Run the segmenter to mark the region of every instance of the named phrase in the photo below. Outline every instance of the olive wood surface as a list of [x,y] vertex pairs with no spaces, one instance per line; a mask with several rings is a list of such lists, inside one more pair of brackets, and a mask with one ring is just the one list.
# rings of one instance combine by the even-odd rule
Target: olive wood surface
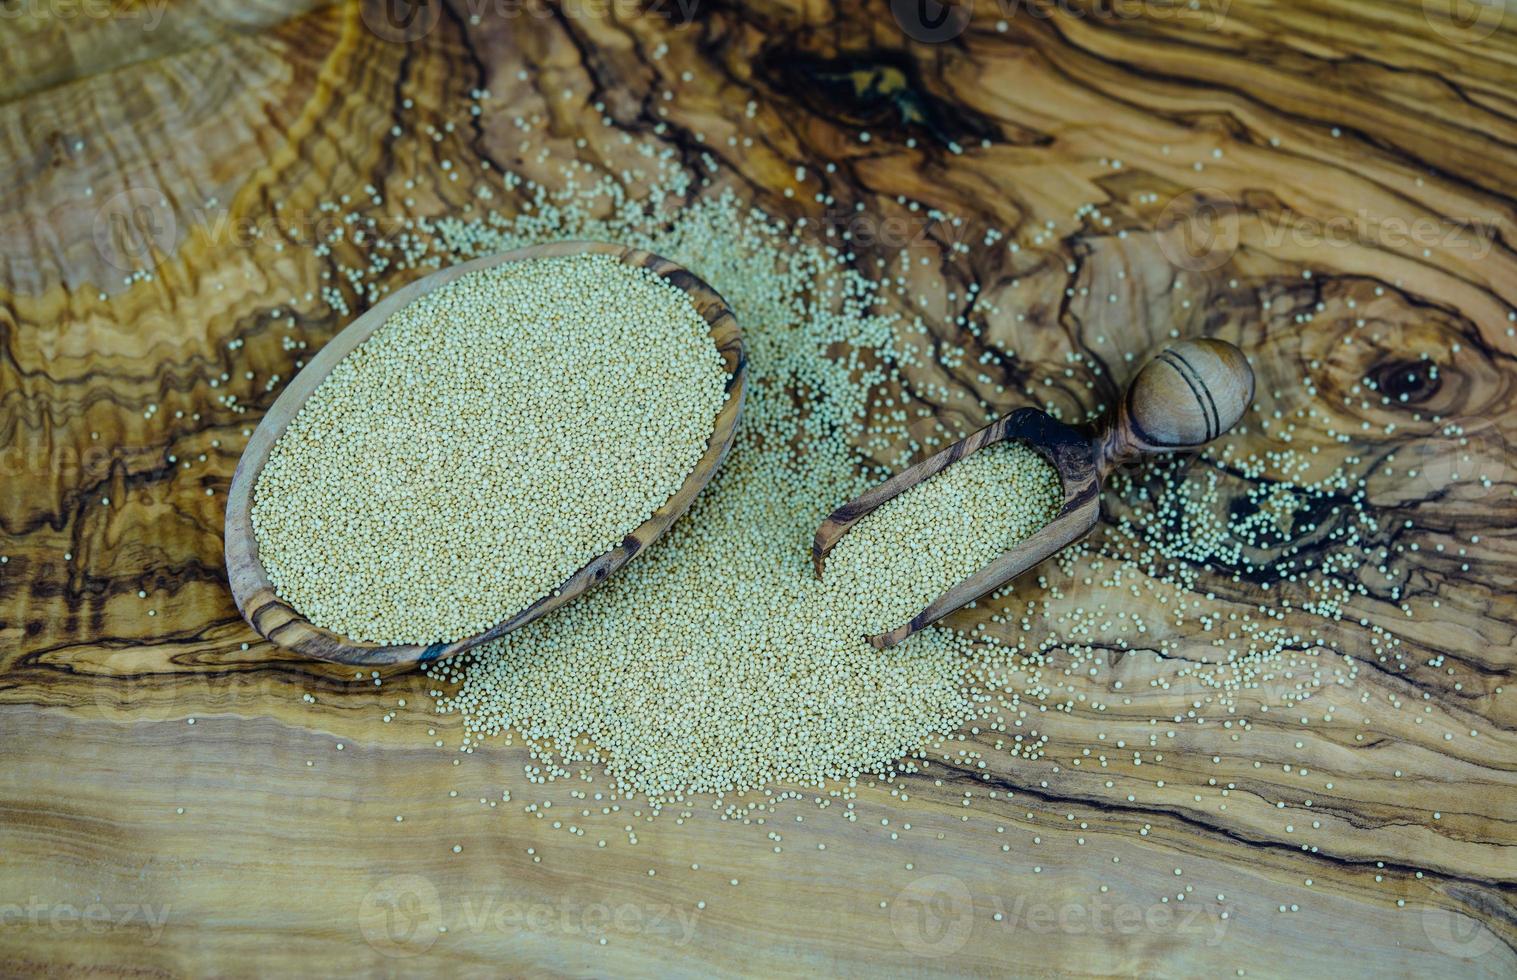
[[[148,0],[81,7],[120,15],[59,17],[65,4],[12,3],[0,30],[0,556],[0,866],[0,971],[13,975],[548,976],[879,975],[1490,977],[1517,975],[1517,465],[1517,321],[1517,12],[1496,4],[1352,0],[1135,4],[975,2],[962,31],[910,37],[896,20],[916,6],[873,0],[665,3],[433,4],[410,42],[370,29],[381,4]],[[1174,557],[1196,585],[1158,609],[1148,571],[1106,584],[1128,543],[1111,532],[1142,509],[1108,491],[1085,558],[1045,562],[1006,610],[985,602],[948,620],[1035,645],[1081,608],[1146,621],[1141,635],[1097,623],[1047,654],[1049,687],[1017,730],[1038,752],[1010,753],[1013,732],[964,728],[918,772],[858,781],[849,800],[800,785],[724,801],[769,805],[743,822],[698,798],[652,822],[640,801],[593,799],[605,781],[529,782],[527,748],[495,737],[459,754],[459,719],[433,712],[433,681],[414,670],[328,665],[269,644],[243,621],[229,591],[222,549],[227,490],[246,439],[298,366],[373,302],[340,279],[376,252],[348,236],[316,255],[333,230],[318,204],[344,194],[390,238],[403,218],[470,215],[522,207],[500,184],[505,169],[553,185],[568,158],[619,171],[646,165],[621,140],[652,141],[691,177],[691,194],[730,191],[852,255],[861,271],[905,279],[890,308],[923,317],[922,355],[867,413],[930,410],[912,426],[924,457],[1024,405],[1072,424],[1112,410],[1144,357],[1180,337],[1219,336],[1247,351],[1260,382],[1253,410],[1224,441],[1240,455],[1294,453],[1305,481],[1342,467],[1351,483],[1246,553],[1318,564],[1333,552],[1354,494],[1377,522],[1358,532],[1372,554],[1335,622],[1304,610],[1313,594],[1288,579],[1265,591],[1242,568]],[[1226,655],[1245,620],[1284,630],[1304,667],[1235,692],[1231,711],[1188,670]],[[129,278],[93,234],[127,190],[167,202],[150,276]],[[1214,450],[1175,457],[1227,509],[1284,485]],[[1278,701],[1319,670],[1324,685],[1292,711]],[[738,307],[755,381],[762,334]],[[390,289],[428,273],[386,257]],[[1094,677],[1068,667],[1075,651],[1102,661]],[[1307,656],[1325,638],[1353,657]]]

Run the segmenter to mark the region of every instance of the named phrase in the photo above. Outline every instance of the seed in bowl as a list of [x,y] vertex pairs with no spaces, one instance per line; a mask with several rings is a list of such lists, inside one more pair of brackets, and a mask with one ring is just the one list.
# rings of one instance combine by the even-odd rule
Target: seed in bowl
[[682,291],[655,274],[606,254],[506,263],[459,277],[399,310],[318,386],[274,446],[256,485],[251,515],[261,561],[276,592],[311,622],[361,642],[426,644],[452,641],[489,629],[551,593],[586,563],[613,548],[680,488],[706,450],[729,378],[702,316]]

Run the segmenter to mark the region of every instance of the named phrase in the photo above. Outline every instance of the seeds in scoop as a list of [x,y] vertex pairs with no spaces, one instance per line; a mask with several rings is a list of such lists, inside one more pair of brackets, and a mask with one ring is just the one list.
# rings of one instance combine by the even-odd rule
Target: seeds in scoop
[[651,272],[603,254],[508,263],[462,276],[401,309],[339,364],[313,393],[275,445],[258,481],[251,515],[262,561],[278,594],[313,622],[364,642],[420,644],[455,640],[488,629],[547,595],[586,563],[611,549],[681,487],[706,449],[728,378],[706,323],[683,292]]
[[839,541],[827,559],[825,574],[861,597],[874,600],[861,627],[866,634],[882,633],[905,623],[945,592],[1054,519],[1063,501],[1062,484],[1056,471],[1039,453],[1019,442],[1004,442],[985,447],[880,506],[855,524]]

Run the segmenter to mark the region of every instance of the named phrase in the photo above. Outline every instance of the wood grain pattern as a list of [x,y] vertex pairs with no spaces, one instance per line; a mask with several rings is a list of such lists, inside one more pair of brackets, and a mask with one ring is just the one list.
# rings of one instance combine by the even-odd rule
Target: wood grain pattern
[[[682,266],[648,252],[610,243],[554,242],[463,262],[409,284],[386,297],[337,334],[283,391],[252,434],[235,470],[228,495],[224,535],[229,584],[236,606],[259,635],[286,649],[321,660],[355,666],[409,665],[439,660],[495,639],[572,601],[628,563],[683,515],[719,468],[730,449],[740,421],[746,386],[746,362],[741,333],[733,313],[718,293]],[[470,273],[510,262],[567,257],[582,254],[611,254],[627,264],[653,272],[684,292],[707,325],[727,375],[727,399],[716,416],[705,452],[675,494],[611,550],[586,563],[555,590],[489,630],[453,642],[424,645],[391,645],[360,642],[316,625],[277,595],[260,560],[251,517],[255,484],[275,445],[308,399],[338,364],[398,311],[425,294]]]
[[946,591],[905,624],[866,638],[878,649],[889,649],[958,609],[993,592],[1088,533],[1099,517],[1102,483],[1112,470],[1145,454],[1198,448],[1234,427],[1250,405],[1255,391],[1255,378],[1242,352],[1228,342],[1205,338],[1167,346],[1139,371],[1114,410],[1083,434],[1035,409],[1018,409],[898,473],[840,507],[821,523],[812,542],[812,564],[819,579],[823,576],[826,556],[850,529],[875,509],[984,447],[1007,441],[1021,442],[1039,451],[1059,475],[1064,495],[1063,507],[1050,523]]
[[[377,35],[359,5],[172,3],[151,31],[137,2],[71,21],[46,4],[8,5],[0,30],[0,509],[0,836],[0,953],[7,973],[408,975],[814,973],[1510,976],[1517,968],[1517,715],[1511,692],[1517,631],[1512,310],[1517,306],[1517,21],[1509,7],[1334,0],[1186,5],[976,4],[956,36],[910,38],[885,0],[676,4],[477,6],[454,0],[410,43]],[[861,779],[854,798],[724,800],[772,808],[729,820],[706,799],[650,822],[636,801],[593,800],[601,784],[527,784],[527,751],[498,739],[460,756],[454,719],[433,716],[425,677],[389,668],[375,678],[279,651],[242,622],[223,577],[222,520],[236,458],[297,364],[378,299],[337,278],[336,263],[379,262],[392,289],[431,271],[342,237],[318,204],[373,183],[389,203],[365,213],[396,235],[402,216],[480,213],[476,185],[506,168],[549,181],[558,165],[523,147],[518,116],[557,157],[627,162],[621,135],[657,141],[689,169],[850,249],[863,269],[904,246],[913,258],[895,301],[926,316],[930,357],[906,370],[901,392],[955,438],[1026,404],[1073,423],[1113,406],[1138,357],[1178,336],[1221,336],[1246,350],[1259,376],[1257,407],[1231,439],[1252,452],[1294,451],[1311,473],[1345,467],[1356,482],[1282,528],[1297,562],[1319,562],[1343,527],[1333,510],[1361,491],[1390,577],[1367,565],[1337,624],[1306,613],[1299,583],[1262,590],[1223,567],[1192,567],[1206,606],[1296,635],[1294,670],[1241,691],[1229,715],[1188,669],[1223,635],[1172,608],[1152,621],[1143,650],[1093,631],[1079,646],[1105,662],[1099,677],[1050,668],[1056,688],[1029,714],[1039,757],[1008,754],[994,731],[968,732],[893,784]],[[1079,606],[1149,616],[1150,599],[1104,588],[1094,561],[1125,546],[1098,528],[1091,561],[1042,568],[1034,596],[1056,616]],[[1217,506],[1240,506],[1270,478],[1220,468]],[[1261,709],[1316,676],[1324,684],[1294,710]],[[1326,635],[1355,652],[1355,670],[1311,647]],[[491,91],[480,117],[465,108],[476,89]],[[1114,521],[1138,505],[1108,498]]]

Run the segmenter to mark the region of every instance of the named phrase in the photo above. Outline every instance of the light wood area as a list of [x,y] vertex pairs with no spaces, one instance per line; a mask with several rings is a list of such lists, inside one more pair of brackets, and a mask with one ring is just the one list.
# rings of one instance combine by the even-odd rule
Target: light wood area
[[[0,972],[134,975],[619,975],[792,974],[1512,976],[1517,970],[1517,496],[1517,337],[1517,8],[1497,2],[1303,0],[1117,4],[974,2],[972,20],[931,27],[884,0],[440,3],[396,40],[379,6],[122,0],[104,6],[40,0],[5,6],[0,21],[0,693]],[[771,212],[853,231],[859,264],[904,246],[928,259],[912,288],[942,347],[965,345],[974,356],[915,367],[913,380],[976,391],[1002,413],[1027,404],[1074,415],[1110,404],[1144,358],[1178,337],[1213,335],[1240,345],[1258,374],[1256,405],[1233,436],[1258,453],[1282,446],[1281,412],[1313,469],[1356,473],[1400,577],[1368,575],[1336,625],[1301,611],[1306,596],[1202,571],[1208,604],[1246,614],[1268,606],[1311,647],[1315,628],[1356,652],[1357,676],[1285,711],[1273,706],[1299,676],[1240,692],[1233,728],[1202,706],[1213,693],[1148,652],[1114,650],[1099,678],[1072,676],[1037,721],[1041,759],[996,750],[996,733],[973,733],[893,788],[861,779],[855,800],[789,801],[733,821],[702,797],[651,820],[637,801],[594,801],[607,782],[529,784],[525,749],[498,739],[460,755],[458,718],[434,716],[426,677],[390,667],[380,680],[268,645],[237,615],[223,564],[223,524],[232,472],[252,430],[303,361],[367,307],[317,246],[334,220],[320,202],[385,186],[384,220],[465,213],[486,163],[551,182],[563,160],[613,147],[622,132],[662,143],[695,173],[709,153],[725,181]],[[1051,609],[1142,607],[1075,567],[1049,569]],[[1005,311],[973,339],[956,326],[970,277]],[[1205,645],[1200,621],[1159,616],[1152,639]],[[1303,562],[1328,548],[1335,515],[1325,507],[1299,541]],[[1400,661],[1383,662],[1360,633],[1378,625],[1400,637]],[[524,147],[516,117],[537,117],[554,161]],[[945,408],[942,422],[960,436],[984,423]],[[1075,350],[1104,366],[1097,377],[1066,359]],[[928,206],[965,217],[961,226],[926,218]],[[453,124],[445,156],[427,128]],[[1224,506],[1251,478],[1227,474]],[[1017,355],[980,365],[981,345]],[[425,271],[395,268],[396,287]]]

